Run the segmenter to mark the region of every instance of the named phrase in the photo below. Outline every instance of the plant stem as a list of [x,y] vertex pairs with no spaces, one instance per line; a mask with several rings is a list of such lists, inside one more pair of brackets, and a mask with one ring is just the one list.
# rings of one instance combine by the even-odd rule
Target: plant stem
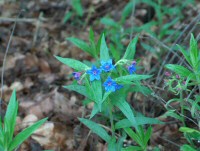
[[[181,107],[181,114],[184,115],[184,104],[183,95],[183,91],[181,89],[180,93]],[[185,120],[184,116],[182,116],[183,120],[182,122],[185,127]]]
[[111,126],[112,133],[112,137],[116,136],[115,135],[115,130],[113,120],[112,107],[112,105],[109,99],[109,113]]

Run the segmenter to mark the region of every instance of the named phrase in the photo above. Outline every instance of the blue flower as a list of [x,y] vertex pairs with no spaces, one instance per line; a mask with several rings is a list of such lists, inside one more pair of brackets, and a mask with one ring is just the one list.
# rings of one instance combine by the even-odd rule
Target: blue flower
[[93,64],[91,70],[88,70],[87,72],[90,76],[90,81],[94,81],[96,78],[96,80],[100,80],[100,78],[101,70],[99,69],[94,65]]
[[72,74],[73,76],[76,80],[80,80],[81,73],[79,72],[73,72]]
[[123,88],[123,85],[118,84],[115,86],[116,90],[120,90],[119,89]]
[[109,76],[106,81],[105,81],[103,85],[105,88],[106,92],[112,91],[112,92],[116,91],[116,89],[117,83],[113,80],[112,80],[110,76]]
[[106,72],[108,72],[115,68],[115,67],[112,63],[112,59],[111,59],[107,61],[101,61],[101,69],[105,71]]
[[128,70],[130,74],[133,74],[136,70],[136,62],[134,60],[130,66],[128,66]]

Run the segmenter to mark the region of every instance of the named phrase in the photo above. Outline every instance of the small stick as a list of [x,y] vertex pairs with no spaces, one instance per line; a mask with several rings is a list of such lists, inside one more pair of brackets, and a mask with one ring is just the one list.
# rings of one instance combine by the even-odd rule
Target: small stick
[[4,73],[6,61],[7,55],[11,42],[13,36],[17,21],[22,12],[24,12],[24,10],[21,10],[16,18],[16,21],[15,22],[10,36],[6,50],[3,61],[2,69],[1,78],[1,88],[0,103],[0,115],[2,112],[2,102],[3,92],[4,78]]

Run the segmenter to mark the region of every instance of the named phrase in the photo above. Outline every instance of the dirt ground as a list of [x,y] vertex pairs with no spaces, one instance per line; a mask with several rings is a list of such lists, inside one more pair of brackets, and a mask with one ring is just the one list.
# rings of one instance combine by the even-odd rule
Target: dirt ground
[[[97,39],[105,27],[99,23],[99,19],[107,14],[111,14],[117,20],[122,9],[128,2],[128,0],[121,1],[119,0],[92,0],[94,1],[85,0],[82,2],[84,9],[83,17],[72,19],[63,24],[63,19],[67,11],[71,10],[70,0],[35,0],[21,1],[14,1],[8,2],[4,1],[0,1],[0,67],[2,66],[6,48],[17,16],[21,14],[16,23],[16,27],[8,53],[4,74],[3,112],[5,113],[6,105],[9,99],[11,93],[14,88],[17,90],[17,95],[19,102],[19,111],[17,121],[16,133],[33,122],[45,117],[49,118],[47,122],[33,135],[24,143],[20,146],[19,151],[38,151],[51,149],[57,151],[106,151],[106,144],[94,134],[90,134],[88,129],[79,122],[77,118],[83,116],[87,117],[92,109],[92,104],[83,108],[82,101],[84,97],[61,87],[64,85],[70,84],[73,80],[72,75],[73,70],[57,61],[54,56],[55,55],[83,60],[87,60],[91,61],[93,58],[79,49],[65,39],[72,36],[87,41],[90,27],[95,31],[95,35]],[[157,145],[162,151],[177,150],[180,145],[185,142],[182,135],[178,130],[181,123],[171,118],[160,118],[165,110],[161,102],[158,98],[146,97],[140,94],[136,94],[129,97],[129,101],[135,108],[140,110],[150,117],[157,117],[166,122],[171,123],[164,125],[155,125],[149,148],[150,151]],[[141,52],[142,48],[138,44],[136,57],[141,58],[141,65],[146,66],[142,72],[149,71],[154,68],[157,73],[160,66],[157,62],[158,58],[148,52]],[[200,13],[200,1],[196,1],[197,5],[195,7],[189,6],[184,9],[184,17],[180,23],[174,27],[182,25],[185,27]],[[155,86],[155,79],[145,84],[150,86],[166,99],[172,97],[171,93],[163,91],[163,82]],[[135,12],[135,24],[141,25],[146,22],[140,12],[146,9],[141,5],[137,5]],[[186,39],[192,26],[184,33],[185,41],[181,39],[181,44],[188,44]],[[192,30],[198,34],[199,32],[199,26]],[[127,22],[127,26],[131,25],[131,17]],[[126,45],[129,43],[128,37],[123,44]],[[167,53],[163,53],[160,57],[164,59]],[[166,17],[164,22],[167,22],[172,18]],[[131,102],[132,96],[138,103]],[[91,14],[89,8],[94,8]],[[169,47],[173,43],[166,43]],[[194,21],[200,22],[200,18]],[[160,45],[155,42],[154,45]],[[156,20],[156,17],[151,18]],[[174,59],[173,62],[178,62]],[[84,24],[78,23],[83,22]]]

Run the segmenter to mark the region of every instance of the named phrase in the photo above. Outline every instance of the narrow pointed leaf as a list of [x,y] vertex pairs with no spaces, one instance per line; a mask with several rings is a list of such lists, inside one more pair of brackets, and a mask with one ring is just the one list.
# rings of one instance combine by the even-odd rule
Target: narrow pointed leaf
[[10,143],[9,148],[8,150],[11,151],[18,147],[21,143],[27,139],[30,135],[34,133],[34,131],[38,129],[43,123],[44,125],[44,122],[48,119],[46,118],[44,119],[43,119],[35,123],[29,127],[23,130],[23,131],[16,135],[16,136],[13,140],[11,144]]
[[174,73],[178,74],[183,77],[188,77],[192,72],[186,68],[180,65],[169,64],[168,63],[165,67],[170,70],[176,72]]
[[18,109],[18,104],[16,98],[16,92],[15,89],[12,93],[12,95],[11,95],[9,103],[7,107],[6,114],[4,118],[5,124],[4,129],[8,132],[8,136],[9,140],[12,140],[13,135],[16,122],[16,118]]
[[[138,125],[152,124],[150,125],[155,124],[164,124],[164,122],[162,122],[159,120],[155,118],[141,117],[135,117],[135,121],[136,120]],[[122,128],[131,127],[132,125],[132,124],[128,119],[124,119],[119,121],[115,124],[115,129],[118,129]]]
[[138,40],[138,36],[136,36],[129,44],[123,57],[123,59],[132,60],[134,59],[134,57],[136,50],[136,44]]
[[113,137],[108,143],[108,151],[116,151],[116,145],[117,147],[116,141],[115,137],[114,139]]
[[139,75],[136,74],[132,75],[122,76],[114,79],[115,81],[121,83],[126,82],[137,81],[147,79],[153,76],[151,75]]
[[99,111],[99,108],[97,104],[95,103],[92,110],[90,117],[90,119],[94,117]]
[[90,92],[89,94],[85,86],[79,85],[66,85],[68,86],[63,86],[64,88],[75,91],[79,93],[92,100],[93,100],[95,99],[91,96]]
[[108,48],[106,43],[104,33],[101,38],[100,47],[100,60],[103,61],[108,61],[110,59],[109,54]]
[[83,118],[79,118],[80,121],[89,128],[92,132],[96,134],[100,137],[107,142],[108,142],[112,139],[111,138],[106,131],[106,130],[101,127],[101,126],[94,122]]
[[115,104],[122,112],[131,123],[133,127],[136,127],[134,128],[138,129],[138,125],[135,118],[133,113],[129,105],[126,101],[127,100],[122,99],[124,98],[119,98]]
[[56,58],[57,59],[64,64],[76,70],[80,71],[84,71],[90,69],[87,65],[77,60],[72,59],[68,58],[64,58],[57,56],[55,56]]
[[79,48],[84,51],[88,53],[93,56],[94,56],[94,55],[89,45],[85,42],[77,38],[71,37],[66,39],[68,40],[78,47]]
[[190,42],[190,58],[194,69],[196,69],[196,68],[198,61],[198,52],[199,54],[198,49],[197,42],[194,37],[192,33],[191,35]]

